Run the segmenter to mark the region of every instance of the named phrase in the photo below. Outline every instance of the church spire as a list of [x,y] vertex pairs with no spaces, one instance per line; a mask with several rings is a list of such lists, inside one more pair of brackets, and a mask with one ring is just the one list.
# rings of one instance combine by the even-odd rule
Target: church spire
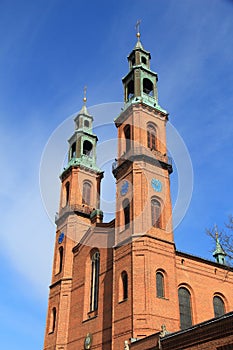
[[140,40],[140,35],[141,37],[140,30],[140,26],[141,20],[138,20],[135,27],[136,31],[137,42],[135,46],[135,50],[137,48],[143,49],[143,47]]
[[122,80],[124,87],[124,95],[125,109],[126,109],[133,104],[138,104],[142,103],[150,107],[154,108],[158,111],[163,113],[167,115],[167,112],[159,105],[158,100],[158,94],[157,87],[158,75],[150,69],[150,62],[151,56],[149,51],[145,50],[140,40],[141,35],[140,30],[140,25],[141,21],[139,19],[136,24],[136,32],[137,42],[133,49],[127,58],[129,63],[129,71],[125,77],[124,76]]
[[72,166],[79,166],[97,173],[103,173],[101,169],[99,169],[96,163],[96,145],[98,140],[97,136],[93,132],[93,117],[89,112],[86,105],[87,100],[86,93],[87,89],[85,85],[84,90],[83,105],[81,109],[77,114],[74,119],[75,125],[75,129],[73,134],[68,141],[69,143],[68,164],[64,171],[65,172]]
[[223,249],[220,243],[219,239],[219,235],[217,230],[217,226],[215,224],[215,230],[216,244],[216,248],[214,252],[213,251],[213,256],[216,260],[216,262],[220,264],[225,265],[225,258],[226,254]]

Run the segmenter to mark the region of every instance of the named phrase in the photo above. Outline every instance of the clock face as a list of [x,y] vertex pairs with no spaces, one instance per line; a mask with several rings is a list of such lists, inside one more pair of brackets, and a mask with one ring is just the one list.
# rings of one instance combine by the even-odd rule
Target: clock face
[[90,349],[92,342],[92,335],[89,333],[88,333],[85,339],[84,344],[85,350],[86,350]]
[[129,186],[129,185],[128,181],[125,180],[121,186],[121,188],[120,192],[123,197],[126,193],[127,194]]
[[59,235],[58,239],[58,243],[61,244],[63,242],[64,238],[64,236],[65,236],[63,232]]
[[160,180],[153,178],[152,177],[151,184],[152,188],[157,192],[161,192],[162,188],[162,182],[161,184]]

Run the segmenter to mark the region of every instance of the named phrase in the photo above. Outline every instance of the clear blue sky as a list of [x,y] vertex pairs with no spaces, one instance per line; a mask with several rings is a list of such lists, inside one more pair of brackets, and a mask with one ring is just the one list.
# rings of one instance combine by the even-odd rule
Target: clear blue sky
[[[192,200],[186,216],[175,232],[176,248],[211,259],[211,243],[204,230],[216,223],[221,227],[233,211],[233,192],[232,188],[233,170],[232,164],[233,134],[233,92],[233,45],[233,2],[229,0],[172,0],[64,1],[59,0],[21,1],[2,0],[0,4],[0,80],[1,192],[1,239],[0,252],[1,274],[0,323],[2,348],[22,350],[39,350],[43,346],[48,290],[50,280],[55,227],[48,217],[41,201],[39,181],[40,158],[47,140],[60,123],[81,108],[83,86],[88,85],[88,105],[110,102],[119,102],[123,100],[121,79],[128,71],[127,56],[136,42],[134,25],[137,19],[142,19],[141,32],[143,46],[152,53],[151,68],[159,73],[159,102],[170,114],[170,120],[182,137],[189,151],[193,166],[194,178],[194,187]],[[177,179],[175,173],[170,182],[175,189]]]

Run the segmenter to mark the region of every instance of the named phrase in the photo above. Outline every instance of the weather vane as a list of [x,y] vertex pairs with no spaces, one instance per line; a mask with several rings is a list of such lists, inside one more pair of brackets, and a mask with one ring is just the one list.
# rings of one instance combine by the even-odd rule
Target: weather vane
[[137,32],[136,35],[138,39],[139,42],[140,38],[140,28],[141,20],[137,20],[135,28]]
[[87,100],[86,95],[87,90],[87,86],[84,86],[84,94],[83,101],[85,104]]

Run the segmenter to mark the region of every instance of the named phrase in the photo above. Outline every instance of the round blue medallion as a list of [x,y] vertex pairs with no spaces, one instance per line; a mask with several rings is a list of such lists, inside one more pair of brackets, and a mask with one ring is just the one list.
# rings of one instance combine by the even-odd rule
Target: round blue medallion
[[162,188],[162,182],[161,184],[160,180],[153,178],[152,177],[151,184],[152,188],[157,192],[161,192]]
[[89,350],[91,348],[92,342],[92,334],[88,333],[85,339],[84,344],[84,348],[87,350]]
[[121,186],[121,188],[120,192],[123,197],[126,193],[127,194],[129,186],[129,185],[128,181],[125,180]]
[[65,236],[63,232],[59,235],[58,239],[58,243],[61,244],[63,242],[64,238],[64,236]]

